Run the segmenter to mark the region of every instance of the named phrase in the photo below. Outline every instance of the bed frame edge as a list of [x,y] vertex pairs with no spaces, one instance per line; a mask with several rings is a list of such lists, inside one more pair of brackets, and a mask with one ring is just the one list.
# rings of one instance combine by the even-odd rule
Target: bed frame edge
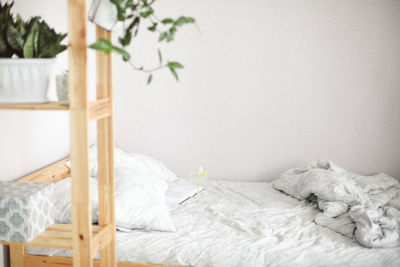
[[65,164],[71,159],[68,157],[64,159],[54,163],[48,166],[38,170],[23,177],[18,180],[20,182],[43,182],[54,183],[60,180],[70,176],[70,168]]

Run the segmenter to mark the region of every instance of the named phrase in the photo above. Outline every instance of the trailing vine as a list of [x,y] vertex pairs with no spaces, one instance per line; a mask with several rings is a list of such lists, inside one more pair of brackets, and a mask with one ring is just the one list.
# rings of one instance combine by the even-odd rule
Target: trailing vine
[[121,35],[118,39],[119,46],[113,44],[108,40],[104,39],[100,39],[95,43],[91,44],[89,47],[93,49],[102,51],[108,54],[112,52],[115,52],[121,55],[123,60],[129,63],[134,70],[143,72],[148,74],[147,84],[151,83],[153,79],[153,72],[167,68],[178,82],[179,78],[177,70],[184,67],[182,64],[176,61],[170,61],[164,62],[160,49],[157,50],[159,62],[158,66],[150,68],[145,68],[142,66],[136,66],[133,62],[130,54],[125,48],[131,44],[133,38],[138,35],[141,23],[146,20],[151,25],[146,28],[149,31],[158,35],[158,42],[164,42],[168,43],[174,40],[177,29],[184,25],[196,23],[193,17],[181,16],[175,19],[169,17],[161,19],[156,15],[152,6],[157,0],[109,0],[117,7],[117,20],[123,24],[123,30]]

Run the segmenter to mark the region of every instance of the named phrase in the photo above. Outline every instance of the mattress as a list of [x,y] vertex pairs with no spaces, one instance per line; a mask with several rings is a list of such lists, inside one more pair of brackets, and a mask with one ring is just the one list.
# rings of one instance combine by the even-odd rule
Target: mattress
[[[357,242],[314,223],[314,216],[318,211],[314,205],[297,200],[272,188],[270,183],[264,182],[238,182],[208,181],[203,185],[205,190],[184,202],[170,211],[171,216],[177,229],[176,233],[156,232],[138,232],[127,233],[117,232],[117,253],[118,261],[176,265],[188,265],[202,267],[249,267],[272,266],[324,266],[328,267],[343,266],[363,267],[392,266],[400,266],[400,248],[380,249],[370,249],[360,246]],[[27,248],[28,254],[71,257],[72,252],[63,250],[37,248]]]

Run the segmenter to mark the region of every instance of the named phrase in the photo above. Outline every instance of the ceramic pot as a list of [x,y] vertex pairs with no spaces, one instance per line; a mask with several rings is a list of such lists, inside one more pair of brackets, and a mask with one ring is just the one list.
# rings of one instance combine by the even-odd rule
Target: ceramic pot
[[50,84],[53,79],[53,73],[55,66],[55,59],[36,59],[14,58],[2,58],[0,61],[0,103],[42,103],[48,101],[47,96]]
[[91,5],[89,9],[89,20],[91,21],[100,27],[101,27],[109,31],[113,29],[117,22],[118,21],[117,16],[117,9],[115,5],[109,0],[93,0]]
[[68,75],[65,71],[65,73],[57,75],[56,78],[56,87],[57,95],[59,102],[67,103],[69,102],[68,93]]

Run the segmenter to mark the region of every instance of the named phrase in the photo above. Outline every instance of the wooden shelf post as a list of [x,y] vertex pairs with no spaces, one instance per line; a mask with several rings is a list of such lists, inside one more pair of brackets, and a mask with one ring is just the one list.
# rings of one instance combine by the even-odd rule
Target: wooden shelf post
[[[100,99],[109,99],[110,106],[108,107],[110,115],[97,121],[98,161],[98,172],[99,194],[99,226],[104,226],[111,225],[115,230],[114,191],[114,141],[113,108],[113,91],[112,68],[112,55],[107,55],[99,50],[96,55],[97,77],[97,97]],[[117,262],[115,248],[115,231],[111,231],[111,241],[100,253],[101,263],[101,267],[117,267]],[[97,27],[96,32],[97,38],[103,38],[109,40],[113,39],[111,33]]]
[[[48,263],[52,266],[70,266],[72,261],[74,267],[93,267],[93,257],[100,251],[100,263],[96,262],[96,266],[105,267],[117,267],[116,250],[115,227],[114,164],[114,144],[112,66],[112,56],[97,51],[97,101],[88,103],[87,76],[87,22],[86,0],[68,0],[68,8],[69,70],[68,78],[69,104],[65,104],[54,102],[35,104],[0,104],[0,109],[51,110],[70,110],[71,155],[71,171],[64,163],[68,160],[63,160],[43,170],[35,172],[19,180],[22,181],[55,182],[66,177],[71,173],[72,181],[72,225],[55,224],[42,233],[29,243],[21,243],[0,241],[0,244],[10,244],[11,266],[18,267],[41,266],[49,262],[47,258],[43,262],[36,256],[24,255],[24,246],[30,246],[49,247],[73,250],[73,259],[63,259],[58,257],[55,262],[59,261],[63,263]],[[90,195],[89,148],[89,120],[98,120],[98,179],[99,201],[99,226],[92,226]],[[112,39],[111,33],[97,27],[97,38]]]
[[68,79],[70,106],[71,146],[71,164],[72,186],[72,225],[73,263],[74,267],[92,267],[92,241],[91,243],[92,232],[89,173],[89,139],[88,124],[89,120],[88,109],[87,76],[87,38],[86,23],[87,19],[86,0],[68,0],[68,28],[69,50],[69,72]]

